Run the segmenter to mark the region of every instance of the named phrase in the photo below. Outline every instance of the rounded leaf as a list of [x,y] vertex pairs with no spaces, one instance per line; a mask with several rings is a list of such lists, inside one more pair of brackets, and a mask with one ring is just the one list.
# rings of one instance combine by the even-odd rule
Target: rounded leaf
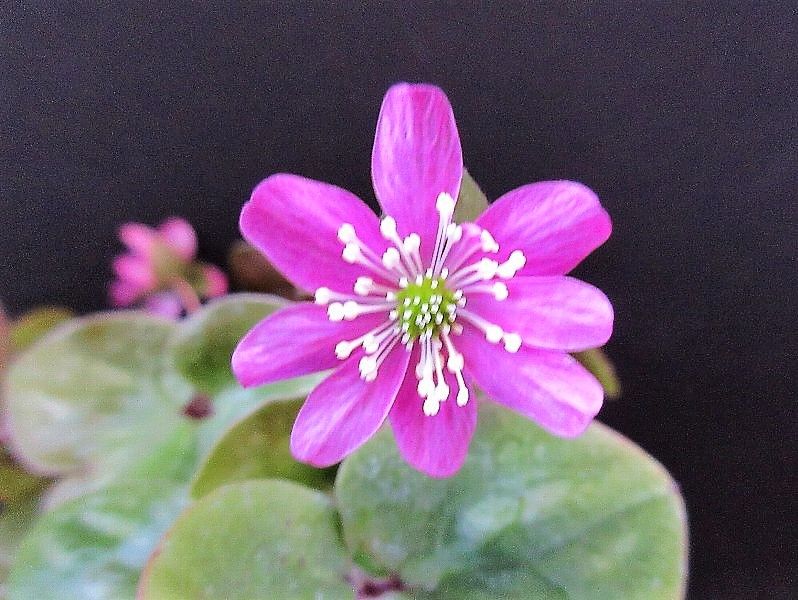
[[345,581],[348,565],[347,557],[338,534],[336,514],[328,497],[320,493],[290,482],[277,480],[260,480],[232,484],[219,488],[187,509],[164,538],[153,554],[141,578],[137,596],[141,600],[217,599],[270,600],[281,598],[320,600],[354,599],[352,588]]

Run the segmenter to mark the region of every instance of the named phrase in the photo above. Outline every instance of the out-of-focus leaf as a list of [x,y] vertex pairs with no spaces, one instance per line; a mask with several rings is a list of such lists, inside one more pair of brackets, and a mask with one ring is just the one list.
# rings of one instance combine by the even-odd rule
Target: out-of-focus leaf
[[433,480],[411,469],[399,457],[389,431],[384,431],[341,464],[336,483],[336,495],[347,545],[361,564],[381,574],[394,572],[417,598],[544,598],[649,600],[682,598],[686,573],[686,536],[684,507],[675,483],[658,463],[625,438],[596,422],[582,437],[570,441],[553,437],[521,417],[496,407],[482,406],[478,430],[465,466],[454,478]]
[[93,477],[98,484],[132,461],[136,461],[166,439],[183,419],[180,412],[192,391],[165,363],[163,355],[166,341],[176,327],[172,322],[135,312],[116,312],[75,320],[46,336],[18,357],[8,372],[6,387],[7,414],[11,445],[17,457],[34,472]]
[[192,424],[187,422],[177,428],[170,439],[147,459],[132,467],[111,485],[93,493],[86,494],[62,504],[39,519],[21,545],[8,581],[9,599],[56,598],[63,600],[114,600],[134,597],[137,582],[144,564],[158,541],[186,504],[187,496],[186,482],[191,475],[196,461],[196,442]]
[[286,305],[286,300],[274,296],[255,294],[232,294],[210,303],[184,320],[170,344],[170,350],[175,368],[200,391],[213,394],[235,383],[230,366],[231,356],[240,339],[258,322],[273,312]]
[[322,489],[331,487],[335,470],[317,469],[296,461],[291,455],[289,448],[290,431],[303,400],[271,402],[237,423],[222,437],[200,467],[192,486],[192,496],[200,497],[225,484],[252,479],[269,478],[281,478],[291,480]]
[[228,265],[232,280],[237,288],[248,291],[275,294],[288,298],[294,299],[297,291],[291,283],[283,277],[281,273],[255,248],[246,242],[239,240],[233,244],[228,254]]
[[22,315],[12,323],[10,337],[10,346],[13,353],[21,352],[27,348],[57,326],[74,317],[73,311],[62,307],[38,307]]
[[596,348],[580,352],[574,353],[574,357],[588,370],[598,379],[604,389],[605,395],[608,399],[613,400],[621,396],[621,385],[614,366],[612,362],[604,351],[600,348]]
[[468,172],[464,170],[460,189],[453,217],[454,222],[458,223],[475,221],[488,207],[488,201],[486,196]]
[[258,480],[227,485],[217,489],[188,508],[160,543],[142,575],[137,596],[140,600],[217,599],[237,600],[315,599],[334,600],[355,598],[352,589],[345,581],[348,568],[347,557],[338,533],[336,514],[329,498],[322,493],[283,480]]

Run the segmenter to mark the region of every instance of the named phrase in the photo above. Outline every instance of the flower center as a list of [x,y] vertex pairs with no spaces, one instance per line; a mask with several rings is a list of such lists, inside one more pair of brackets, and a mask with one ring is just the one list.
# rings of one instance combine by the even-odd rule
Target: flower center
[[458,293],[452,292],[445,287],[445,279],[441,277],[434,277],[426,276],[420,277],[396,293],[397,323],[402,332],[406,334],[409,340],[415,340],[423,336],[429,337],[436,334],[445,326],[450,325],[455,322],[458,298]]

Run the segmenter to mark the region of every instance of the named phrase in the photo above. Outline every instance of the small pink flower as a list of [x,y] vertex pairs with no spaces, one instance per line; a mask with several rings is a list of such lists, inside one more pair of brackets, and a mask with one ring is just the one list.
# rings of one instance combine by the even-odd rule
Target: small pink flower
[[160,224],[157,229],[138,223],[127,223],[119,228],[119,238],[128,249],[127,253],[114,258],[113,265],[116,278],[109,286],[109,296],[112,304],[117,307],[126,307],[142,302],[149,312],[169,317],[178,317],[184,310],[190,310],[199,305],[200,298],[213,298],[227,293],[227,278],[218,267],[196,262],[197,236],[192,226],[182,218],[170,217]]
[[241,213],[241,231],[291,282],[315,293],[315,303],[299,303],[273,314],[250,330],[233,354],[232,367],[242,385],[251,386],[327,369],[336,369],[308,397],[297,418],[290,439],[295,458],[320,467],[334,464],[368,440],[388,417],[403,458],[419,470],[437,478],[451,475],[463,465],[478,416],[473,386],[483,388],[488,398],[528,417],[558,436],[580,435],[600,409],[604,395],[598,382],[567,353],[603,345],[612,333],[613,310],[599,289],[564,275],[609,237],[612,223],[593,192],[577,182],[553,181],[526,185],[500,197],[473,223],[454,224],[452,218],[463,172],[461,145],[450,103],[439,87],[398,83],[387,92],[379,116],[372,158],[373,189],[385,214],[381,221],[356,196],[335,186],[287,174],[273,175],[259,184]]

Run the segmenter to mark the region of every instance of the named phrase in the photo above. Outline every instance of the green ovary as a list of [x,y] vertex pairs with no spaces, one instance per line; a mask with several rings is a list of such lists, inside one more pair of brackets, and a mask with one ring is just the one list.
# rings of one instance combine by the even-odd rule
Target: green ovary
[[424,335],[429,336],[436,334],[442,329],[452,324],[456,317],[457,298],[454,293],[445,287],[445,280],[440,277],[425,277],[420,283],[412,282],[396,294],[397,306],[397,322],[402,331],[406,333],[412,341]]

